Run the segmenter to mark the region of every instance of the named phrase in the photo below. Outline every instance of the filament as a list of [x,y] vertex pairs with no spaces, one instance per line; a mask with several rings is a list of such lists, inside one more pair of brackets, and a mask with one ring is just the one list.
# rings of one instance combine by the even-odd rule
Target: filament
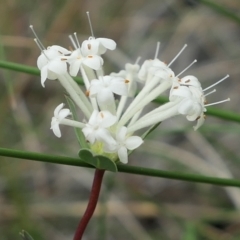
[[170,66],[180,55],[185,49],[187,46],[187,44],[185,44],[178,54],[174,57],[172,61],[168,64],[168,67],[170,67]]
[[226,75],[225,77],[221,79],[217,82],[204,89],[203,91],[205,91],[213,87],[214,86],[215,86],[223,81],[229,77],[229,75]]
[[157,57],[159,53],[160,46],[160,42],[157,42],[157,44],[155,54],[154,59],[157,59]]
[[192,66],[193,64],[197,62],[196,58],[194,61],[181,72],[175,77],[178,77],[179,76]]
[[87,10],[86,14],[87,14],[89,24],[92,37],[94,37],[92,25],[90,17],[90,14]]
[[211,104],[204,105],[205,107],[219,104],[225,102],[230,101],[230,98],[227,98],[227,99],[213,103],[209,103]]

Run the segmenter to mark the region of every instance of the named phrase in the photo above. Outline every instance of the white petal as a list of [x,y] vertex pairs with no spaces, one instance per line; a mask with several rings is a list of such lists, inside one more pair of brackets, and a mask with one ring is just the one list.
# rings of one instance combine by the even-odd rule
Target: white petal
[[42,66],[43,68],[46,64],[47,66],[48,60],[44,54],[43,53],[38,57],[37,61],[37,65],[40,70],[42,69]]
[[124,127],[121,127],[116,136],[116,140],[121,143],[123,143],[125,140],[127,131],[127,127],[123,126]]
[[79,70],[81,65],[81,61],[79,60],[75,60],[74,62],[70,63],[70,68],[69,69],[70,75],[75,77],[76,76],[77,76]]
[[50,80],[56,80],[57,78],[57,74],[49,70],[48,70],[47,74],[47,78]]
[[181,83],[187,85],[196,87],[200,87],[201,89],[201,85],[197,78],[195,76],[189,75],[190,76],[186,76],[181,79]]
[[59,126],[59,124],[56,124],[50,128],[52,129],[54,134],[58,137],[60,138],[61,136],[61,132]]
[[53,45],[52,44],[51,49],[53,49],[59,52],[59,54],[69,54],[72,52],[68,50],[67,49],[57,45]]
[[99,112],[98,118],[99,120],[99,126],[104,127],[102,128],[107,128],[111,126],[117,121],[117,117],[111,114],[110,112],[106,111],[103,111]]
[[58,118],[59,118],[59,121],[61,121],[61,120],[66,118],[67,116],[71,114],[70,110],[68,109],[64,109],[60,110]]
[[44,88],[45,86],[45,82],[47,78],[48,72],[47,65],[45,66],[41,69],[41,83]]
[[103,86],[103,82],[101,80],[93,79],[91,82],[90,88],[89,89],[89,93],[90,97],[93,96],[94,96],[99,92],[101,91]]
[[60,104],[55,108],[54,113],[54,117],[58,118],[60,110],[64,107],[64,104],[62,103]]
[[126,139],[125,144],[127,148],[127,149],[132,150],[138,148],[143,142],[142,138],[138,136],[132,136]]
[[103,88],[98,92],[97,97],[97,99],[100,104],[107,104],[108,102],[112,102],[114,101],[114,97],[112,91],[108,88]]
[[88,123],[93,126],[97,123],[97,119],[98,117],[99,111],[95,110],[93,111]]
[[118,156],[120,161],[125,164],[128,162],[128,158],[127,149],[126,148],[122,146],[122,148],[121,146],[118,150]]
[[96,55],[88,55],[88,56],[84,58],[82,62],[87,66],[95,70],[97,70],[101,67],[103,63],[103,59],[100,57]]
[[120,78],[116,79],[113,78],[111,81],[112,81],[110,87],[113,93],[114,92],[116,94],[120,95],[124,95],[126,96],[128,92],[127,84],[123,81],[125,80]]
[[148,68],[151,66],[152,62],[152,60],[146,60],[142,65],[138,73],[138,78],[141,80],[145,81],[147,77],[148,72]]
[[184,115],[188,115],[189,113],[193,108],[193,101],[190,99],[185,99],[187,100],[183,100],[180,105],[178,109],[178,111],[179,113]]
[[51,60],[53,61],[49,62],[48,67],[48,69],[57,74],[63,74],[67,72],[67,65],[65,61],[57,60]]
[[108,130],[103,128],[98,128],[95,132],[96,139],[104,142],[108,144],[109,145],[113,145],[115,144],[115,140],[113,138],[110,134]]
[[201,114],[202,116],[203,110],[202,106],[198,103],[194,103],[194,105],[191,113],[188,114],[187,118],[189,121],[193,121],[197,119]]
[[184,86],[182,86],[174,84],[172,87],[172,89],[170,91],[170,101],[174,101],[175,97],[190,98],[192,97],[192,95],[188,87]]
[[116,42],[114,40],[106,38],[97,38],[97,39],[100,43],[102,45],[106,48],[112,50],[114,50],[116,47]]
[[92,38],[93,39],[86,40],[82,42],[81,51],[84,56],[86,56],[90,54],[95,54],[93,55],[97,54],[99,47],[99,43],[96,39]]
[[205,120],[204,114],[203,113],[197,121],[197,124],[193,127],[195,131],[200,127],[202,126]]
[[87,140],[92,144],[94,143],[96,139],[95,134],[95,132],[92,127],[89,127],[87,126],[83,128],[82,131]]

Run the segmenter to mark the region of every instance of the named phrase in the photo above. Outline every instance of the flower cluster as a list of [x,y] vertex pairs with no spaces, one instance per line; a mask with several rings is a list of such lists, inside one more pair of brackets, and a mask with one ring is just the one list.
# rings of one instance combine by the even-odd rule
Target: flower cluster
[[[58,80],[68,93],[73,101],[79,108],[85,116],[82,122],[66,118],[71,114],[70,109],[63,109],[63,103],[56,107],[51,124],[51,128],[57,137],[61,137],[61,133],[59,125],[66,125],[76,127],[81,129],[90,148],[97,154],[111,154],[113,160],[119,159],[123,163],[128,163],[128,150],[133,150],[139,147],[143,143],[143,139],[139,136],[134,136],[135,132],[141,129],[149,127],[177,115],[184,115],[187,120],[196,122],[194,129],[198,129],[204,122],[205,118],[206,106],[206,96],[215,91],[215,90],[206,94],[205,91],[227,78],[227,76],[206,89],[202,89],[201,84],[195,76],[188,76],[180,77],[196,60],[180,73],[176,75],[170,66],[186,47],[186,45],[168,65],[157,58],[159,46],[158,44],[154,59],[144,61],[141,65],[137,62],[133,64],[127,63],[124,70],[122,70],[118,73],[104,74],[103,67],[104,62],[102,56],[107,50],[113,50],[117,47],[115,41],[105,38],[95,38],[92,36],[80,44],[75,33],[74,37],[70,36],[71,41],[75,50],[68,50],[60,46],[53,45],[46,49],[37,37],[37,35],[35,40],[41,50],[41,54],[38,58],[37,65],[41,72],[41,83],[44,88],[47,79],[54,80]],[[165,91],[169,91],[169,102],[166,103],[147,113],[143,114],[143,109],[152,101]],[[76,76],[80,71],[85,87],[83,91],[72,77]],[[142,86],[140,90],[136,90],[138,85]],[[228,99],[220,102],[228,101]]]

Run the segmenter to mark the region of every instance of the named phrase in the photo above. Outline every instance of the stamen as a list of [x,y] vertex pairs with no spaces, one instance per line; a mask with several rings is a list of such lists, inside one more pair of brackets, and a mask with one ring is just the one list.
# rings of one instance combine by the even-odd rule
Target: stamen
[[75,31],[74,34],[75,40],[77,44],[77,48],[81,49],[80,48],[80,45],[77,37],[77,33]]
[[172,61],[168,64],[168,66],[169,68],[171,64],[177,59],[187,46],[187,44],[185,44],[178,54],[174,57]]
[[43,50],[42,47],[36,38],[34,38],[34,40],[36,44],[40,50],[40,51],[44,52],[44,48]]
[[215,86],[223,81],[229,77],[229,75],[226,75],[225,77],[221,79],[217,82],[204,89],[203,91],[205,91],[213,87],[214,86]]
[[160,46],[160,42],[157,42],[157,45],[155,53],[154,59],[157,59],[157,57],[159,53]]
[[77,49],[78,48],[72,36],[73,35],[69,35],[69,38],[75,49]]
[[130,81],[126,79],[125,79],[124,83],[129,83]]
[[89,24],[92,37],[94,37],[93,30],[92,26],[89,12],[86,12],[88,19]]
[[33,25],[31,25],[29,26],[35,37],[37,41],[38,42],[35,41],[40,49],[42,52],[42,50],[46,50],[46,49],[43,44],[42,44],[35,31],[33,27]]
[[205,97],[217,91],[216,90],[215,88],[214,90],[204,95],[204,97]]
[[190,65],[189,65],[181,72],[175,77],[178,77],[179,76],[192,66],[193,64],[197,62],[196,58]]
[[225,102],[230,101],[230,98],[217,102],[205,105],[205,107],[214,105],[219,104]]
[[42,49],[40,44],[36,38],[34,38],[35,43],[36,43],[40,50],[41,50],[42,54],[45,54],[43,55],[47,58],[46,59],[50,60],[49,59],[45,52],[45,49]]

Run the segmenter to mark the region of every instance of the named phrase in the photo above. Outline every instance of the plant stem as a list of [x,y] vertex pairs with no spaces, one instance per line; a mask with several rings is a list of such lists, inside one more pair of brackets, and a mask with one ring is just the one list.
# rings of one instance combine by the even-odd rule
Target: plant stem
[[88,205],[84,214],[79,224],[75,233],[74,240],[81,240],[85,230],[95,210],[98,200],[101,187],[102,183],[102,181],[105,170],[96,169],[95,172],[94,178],[90,195]]

